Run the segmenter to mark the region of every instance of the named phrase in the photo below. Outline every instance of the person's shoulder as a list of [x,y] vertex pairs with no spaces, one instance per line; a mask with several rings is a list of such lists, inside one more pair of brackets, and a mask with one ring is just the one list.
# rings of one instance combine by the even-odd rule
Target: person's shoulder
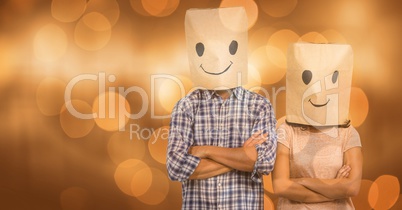
[[345,128],[349,136],[353,136],[358,138],[360,139],[359,133],[358,132],[354,126],[352,125],[348,126],[347,128]]
[[244,100],[245,98],[248,102],[249,106],[254,107],[255,107],[258,109],[268,109],[268,110],[272,109],[272,105],[269,100],[269,99],[259,94],[248,90],[243,88],[244,94]]
[[186,110],[191,108],[195,105],[193,104],[198,104],[201,99],[202,101],[203,95],[203,90],[197,89],[189,93],[184,97],[179,100],[175,105],[176,109]]
[[241,87],[244,92],[245,98],[256,100],[260,101],[264,103],[270,103],[268,98],[265,97],[259,94],[246,89],[242,87]]

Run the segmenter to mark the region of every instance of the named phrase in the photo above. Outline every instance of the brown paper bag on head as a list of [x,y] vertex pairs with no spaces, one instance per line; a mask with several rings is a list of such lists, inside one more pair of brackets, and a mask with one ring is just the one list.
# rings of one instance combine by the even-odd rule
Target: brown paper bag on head
[[186,12],[185,21],[185,30],[187,45],[191,76],[193,83],[196,87],[207,89],[228,89],[240,86],[247,83],[247,70],[248,66],[247,55],[247,31],[247,16],[244,8],[240,7],[232,8],[198,9],[191,9]]
[[351,85],[353,66],[353,53],[350,45],[338,44],[323,44],[301,43],[295,43],[290,45],[288,52],[288,61],[286,81],[286,121],[290,123],[319,126],[349,125],[349,108]]

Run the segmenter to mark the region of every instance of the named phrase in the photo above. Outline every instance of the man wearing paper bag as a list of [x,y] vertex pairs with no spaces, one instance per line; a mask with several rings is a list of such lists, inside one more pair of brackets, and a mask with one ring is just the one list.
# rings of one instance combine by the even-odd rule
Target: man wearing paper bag
[[171,180],[182,182],[183,198],[182,209],[229,209],[233,210],[256,209],[263,209],[263,192],[262,176],[268,174],[272,171],[275,159],[276,143],[276,135],[275,130],[276,122],[270,102],[266,98],[244,89],[241,85],[247,81],[247,18],[244,8],[238,8],[200,9],[191,9],[187,11],[185,21],[185,28],[191,74],[193,83],[198,88],[179,101],[172,112],[167,155],[167,167],[169,176]]
[[288,52],[288,68],[286,80],[286,122],[277,129],[278,139],[277,157],[273,174],[273,183],[274,191],[279,197],[277,209],[339,209],[346,210],[355,208],[350,197],[356,195],[359,191],[362,173],[362,158],[360,137],[356,130],[350,125],[349,114],[349,105],[353,64],[352,48],[348,45],[332,44],[295,43],[290,46]]

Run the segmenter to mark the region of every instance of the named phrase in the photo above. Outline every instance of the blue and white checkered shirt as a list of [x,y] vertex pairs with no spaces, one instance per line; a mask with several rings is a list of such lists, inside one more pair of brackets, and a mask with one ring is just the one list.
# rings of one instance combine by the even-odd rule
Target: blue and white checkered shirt
[[[241,87],[235,88],[229,99],[224,100],[213,91],[203,90],[196,90],[179,101],[173,110],[168,141],[167,162],[168,175],[171,180],[182,182],[182,194],[183,200],[182,209],[197,210],[201,209],[208,210],[220,209],[235,210],[254,210],[263,209],[263,199],[264,193],[262,179],[262,175],[267,175],[273,170],[276,154],[277,137],[275,131],[276,121],[270,102],[265,98]],[[188,153],[189,147],[207,145],[231,148],[242,147],[243,143],[255,132],[260,130],[269,134],[267,141],[260,145],[255,145],[258,155],[253,172],[247,172],[235,170],[203,180],[189,180],[189,176],[193,173],[201,159]]]

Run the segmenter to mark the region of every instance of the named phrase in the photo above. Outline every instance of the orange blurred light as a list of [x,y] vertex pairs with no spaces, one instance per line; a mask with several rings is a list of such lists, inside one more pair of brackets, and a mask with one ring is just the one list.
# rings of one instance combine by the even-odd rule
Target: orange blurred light
[[108,131],[116,131],[124,127],[127,123],[129,119],[128,115],[130,112],[130,106],[127,100],[123,96],[116,92],[109,91],[99,95],[94,101],[92,109],[97,115],[95,119],[96,124],[102,129]]
[[269,59],[267,54],[266,47],[261,47],[251,53],[250,60],[250,64],[258,69],[259,72],[261,76],[261,82],[264,84],[272,84],[277,82],[281,80],[284,76],[286,72],[286,68],[280,68],[273,66]]
[[264,175],[263,177],[264,189],[273,194],[274,193],[272,183],[272,177],[271,173],[268,175]]
[[293,31],[288,29],[283,29],[281,30],[280,30],[271,35],[269,39],[267,44],[270,46],[276,47],[282,51],[284,55],[287,55],[287,51],[290,43],[297,42],[299,39],[299,35]]
[[168,78],[160,78],[163,80],[160,82],[156,82],[158,92],[157,93],[158,98],[160,103],[158,103],[163,109],[169,113],[173,110],[174,105],[182,98],[186,95],[186,92],[185,87],[192,83],[191,82],[187,77],[169,75]]
[[[94,125],[94,120],[92,119],[80,119],[79,116],[75,116],[66,108],[66,104],[65,103],[61,109],[60,116],[60,120],[61,126],[64,131],[69,137],[74,138],[80,138],[86,136],[92,129]],[[83,101],[77,100],[74,100],[70,101],[73,108],[80,113],[87,114],[93,113],[92,112],[91,106],[87,103]]]
[[61,80],[56,78],[52,78],[50,77],[42,80],[39,85],[36,92],[36,100],[38,107],[42,114],[46,115],[47,116],[52,116],[60,114],[61,107],[63,106],[64,102],[64,92],[66,84]]
[[273,202],[269,196],[265,194],[264,195],[264,210],[275,210],[275,207]]
[[135,134],[131,136],[130,137],[131,133],[127,131],[123,132],[117,132],[113,134],[110,138],[108,142],[107,148],[109,156],[111,159],[115,164],[119,164],[124,161],[128,159],[141,159],[144,157],[145,153],[145,144],[144,140],[140,139],[139,140]]
[[346,44],[347,42],[345,37],[339,32],[333,29],[330,29],[326,30],[321,33],[325,38],[328,42],[329,43],[341,43]]
[[247,84],[244,85],[244,88],[257,93],[261,90],[261,78],[260,74],[257,69],[253,66],[249,64],[248,67],[248,74],[247,76],[248,80]]
[[[364,178],[361,182],[360,190],[358,195],[351,198],[356,209],[371,209],[369,202],[369,191],[373,182],[373,181],[365,179]],[[375,196],[373,193],[372,197],[374,197],[371,199],[377,199],[378,194]],[[373,198],[375,197],[377,197],[377,198]]]
[[93,51],[101,49],[106,46],[110,39],[111,35],[111,27],[110,23],[107,18],[103,15],[96,12],[92,12],[82,17],[76,25],[74,33],[74,36],[76,44],[83,49],[90,51]]
[[362,89],[356,87],[352,87],[351,89],[350,102],[350,118],[351,122],[354,127],[359,127],[365,120],[368,114],[369,110],[369,103],[366,95]]
[[244,7],[246,11],[248,20],[248,29],[249,29],[254,26],[258,18],[258,7],[254,0],[223,0],[220,5],[220,7]]
[[[141,0],[143,8],[147,13],[153,16],[159,17],[163,17],[171,15],[177,8],[180,2],[180,0]],[[141,9],[140,11],[139,10],[140,14],[142,13]],[[133,2],[132,5],[133,7]]]
[[170,186],[169,185],[169,181],[166,174],[161,171],[160,170],[155,168],[151,168],[152,174],[152,183],[151,185],[146,193],[142,195],[137,197],[137,199],[146,204],[151,205],[157,205],[164,201],[169,191]]
[[287,59],[285,54],[278,48],[268,45],[266,47],[268,57],[271,63],[273,63],[276,67],[281,68],[287,69]]
[[259,0],[258,2],[260,6],[261,9],[267,14],[273,17],[283,17],[288,15],[296,8],[298,0]]
[[51,7],[51,12],[53,17],[59,21],[64,22],[72,22],[78,20],[78,19],[84,12],[86,8],[87,2],[86,0],[52,0]]
[[162,164],[166,164],[166,160],[167,148],[168,142],[169,126],[164,126],[157,129],[153,132],[151,137],[148,142],[148,148],[151,155],[153,159]]
[[375,209],[389,209],[395,204],[398,199],[400,192],[400,184],[398,178],[394,176],[390,175],[382,175],[376,179],[370,188],[369,193],[369,198],[368,196],[370,206]]
[[[133,179],[136,173],[142,170],[141,174],[149,174],[146,170],[150,170],[149,166],[147,164],[140,160],[134,159],[129,159],[119,164],[115,171],[114,177],[116,184],[121,191],[128,195],[133,196],[136,194],[142,194],[146,191],[147,191],[150,186],[150,179],[152,183],[152,177],[146,176],[148,177],[136,177],[136,180],[134,180],[134,185],[141,182],[142,180],[145,183],[140,185],[144,188],[142,189],[137,189],[136,186],[132,186]],[[135,194],[134,194],[133,190],[135,190]]]
[[41,61],[46,62],[54,62],[65,54],[67,47],[67,37],[64,31],[58,26],[54,24],[49,24],[44,26],[39,30],[35,36],[33,44],[34,52],[36,58]]
[[300,37],[299,41],[315,43],[328,43],[328,41],[322,34],[313,31],[305,34]]
[[110,26],[114,26],[119,19],[120,15],[120,10],[118,2],[115,0],[89,0],[88,4],[87,5],[86,13],[90,13],[94,12],[102,14],[108,21],[110,25]]

